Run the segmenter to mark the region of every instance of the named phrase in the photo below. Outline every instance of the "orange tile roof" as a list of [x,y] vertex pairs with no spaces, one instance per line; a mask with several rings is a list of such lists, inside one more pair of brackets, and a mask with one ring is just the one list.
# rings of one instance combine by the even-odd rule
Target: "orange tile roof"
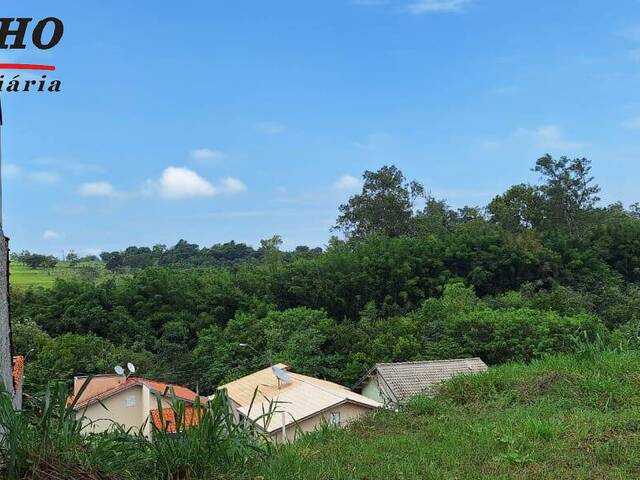
[[[121,377],[113,376],[118,382],[105,382],[105,388],[91,391],[91,383],[87,388],[74,407],[76,410],[96,401],[102,400],[122,391],[137,385],[145,385],[155,393],[165,396],[172,396],[171,390],[177,399],[189,402],[195,402],[198,394],[187,388],[182,386],[155,381],[137,377],[130,377],[125,379]],[[74,394],[77,394],[82,385],[81,378],[76,377],[75,388]],[[206,397],[200,396],[200,402],[205,405],[208,401]],[[110,380],[110,378],[104,377],[96,377],[100,380]],[[68,400],[68,403],[72,403],[74,398],[73,394]]]
[[[176,433],[176,424],[175,411],[171,408],[163,408],[162,411],[162,418],[161,418],[159,409],[150,410],[150,417],[153,424],[158,431],[170,433]],[[186,429],[199,424],[202,417],[202,410],[198,410],[191,406],[187,406],[185,409],[184,416],[182,420],[182,424]]]
[[13,368],[12,373],[14,388],[17,388],[18,385],[22,383],[24,370],[24,365],[25,363],[23,355],[13,356]]
[[[144,379],[140,379],[145,385],[151,389],[165,395],[166,390],[168,395],[168,389],[172,389],[176,397],[193,402],[194,402],[199,395],[187,388],[177,385],[160,382]],[[208,398],[200,396],[201,403],[206,404]]]

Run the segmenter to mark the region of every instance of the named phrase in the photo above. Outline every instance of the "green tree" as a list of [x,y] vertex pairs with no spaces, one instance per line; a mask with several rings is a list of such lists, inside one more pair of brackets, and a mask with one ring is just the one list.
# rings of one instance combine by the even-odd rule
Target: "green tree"
[[541,226],[544,218],[544,198],[538,187],[523,184],[510,187],[504,194],[496,196],[489,204],[487,208],[492,221],[498,224],[507,230],[515,232],[537,228]]
[[58,261],[55,257],[38,254],[28,254],[23,259],[24,263],[30,268],[35,269],[41,268],[45,269],[49,269],[53,268],[57,265]]
[[71,250],[66,256],[65,260],[70,263],[71,267],[77,265],[79,258],[78,254],[75,251]]
[[352,196],[346,204],[340,205],[339,210],[340,214],[333,229],[340,231],[349,238],[361,238],[376,234],[392,237],[411,234],[413,226],[412,221],[416,199],[424,196],[424,187],[416,181],[407,182],[402,172],[394,166],[385,166],[376,172],[366,171],[363,176],[364,182],[361,193]]
[[551,228],[563,227],[574,233],[580,227],[586,216],[600,199],[597,195],[600,190],[599,186],[593,183],[594,178],[590,175],[591,167],[591,161],[585,158],[570,159],[564,156],[557,160],[547,154],[537,160],[533,170],[541,175],[544,182],[539,188],[544,196],[546,208],[546,219]]

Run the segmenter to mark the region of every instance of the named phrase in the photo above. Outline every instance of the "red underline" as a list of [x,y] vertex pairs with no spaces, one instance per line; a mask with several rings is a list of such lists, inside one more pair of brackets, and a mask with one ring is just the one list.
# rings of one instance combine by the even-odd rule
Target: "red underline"
[[56,69],[56,67],[52,65],[28,64],[18,64],[0,63],[0,69],[9,69],[32,70],[45,70],[52,71]]

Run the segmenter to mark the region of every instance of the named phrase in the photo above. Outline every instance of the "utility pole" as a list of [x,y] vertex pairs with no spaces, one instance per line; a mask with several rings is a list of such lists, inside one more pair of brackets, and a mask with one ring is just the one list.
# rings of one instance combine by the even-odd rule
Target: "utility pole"
[[3,123],[2,114],[2,108],[0,102],[0,376],[5,389],[11,397],[16,408],[20,408],[21,399],[18,399],[15,393],[12,371],[12,347],[11,326],[9,310],[9,260],[8,239],[3,233],[1,168],[2,160],[2,145],[1,135]]

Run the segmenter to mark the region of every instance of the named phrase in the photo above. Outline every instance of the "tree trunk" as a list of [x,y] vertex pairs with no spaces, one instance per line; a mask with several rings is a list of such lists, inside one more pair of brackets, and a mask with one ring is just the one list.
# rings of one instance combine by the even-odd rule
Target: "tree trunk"
[[12,353],[11,330],[9,314],[9,288],[8,281],[9,277],[8,266],[8,240],[5,236],[0,226],[0,376],[6,390],[14,400],[14,406],[16,403],[15,394],[12,371]]

